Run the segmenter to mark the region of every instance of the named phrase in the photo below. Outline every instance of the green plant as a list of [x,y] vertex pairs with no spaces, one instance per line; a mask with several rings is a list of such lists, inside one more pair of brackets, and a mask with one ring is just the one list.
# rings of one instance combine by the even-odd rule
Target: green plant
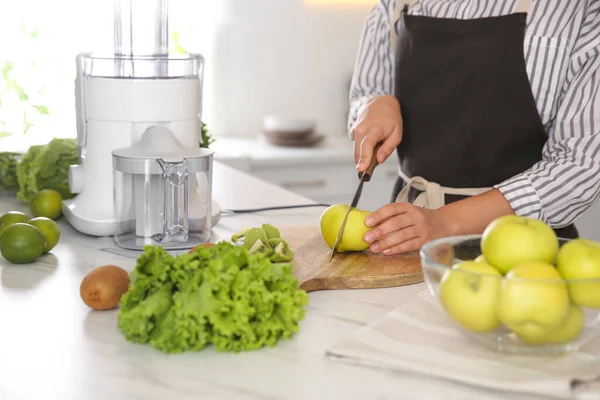
[[[24,83],[28,78],[27,73],[22,73],[29,68],[29,75],[39,72],[35,60],[23,60],[19,61],[7,60],[0,65],[1,70],[0,81],[0,107],[11,107],[14,112],[4,114],[0,114],[0,138],[7,137],[17,134],[26,134],[30,128],[34,126],[41,116],[45,116],[50,114],[48,107],[31,99],[37,97],[45,92],[45,84],[41,84],[34,88],[28,80],[29,85]],[[30,40],[35,41],[39,36],[38,30],[32,30],[22,27],[20,32]]]
[[200,147],[207,148],[209,148],[210,144],[212,144],[215,140],[212,136],[212,135],[208,130],[205,123],[203,122],[202,121],[201,136],[201,140]]

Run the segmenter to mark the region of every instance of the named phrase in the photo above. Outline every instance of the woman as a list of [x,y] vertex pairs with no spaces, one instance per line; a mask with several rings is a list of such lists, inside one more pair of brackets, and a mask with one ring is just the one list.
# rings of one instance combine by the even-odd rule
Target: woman
[[427,241],[444,236],[480,233],[497,217],[513,214],[542,220],[554,228],[559,236],[571,238],[578,237],[573,222],[598,199],[600,192],[600,0],[413,0],[381,0],[369,14],[362,34],[350,96],[349,132],[355,143],[355,159],[358,171],[363,171],[370,163],[374,146],[383,142],[375,157],[380,164],[396,150],[400,161],[400,172],[392,203],[377,209],[365,222],[374,229],[365,235],[372,251],[390,255],[419,249]]

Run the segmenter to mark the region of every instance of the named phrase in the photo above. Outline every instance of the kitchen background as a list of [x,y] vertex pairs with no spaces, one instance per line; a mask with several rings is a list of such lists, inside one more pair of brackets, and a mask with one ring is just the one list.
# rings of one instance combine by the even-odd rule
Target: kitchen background
[[[349,202],[356,184],[351,143],[347,136],[348,90],[360,35],[366,15],[377,0],[171,0],[169,8],[172,52],[200,52],[206,59],[202,118],[216,142],[211,145],[216,151],[216,159],[321,202]],[[3,39],[0,45],[0,151],[21,149],[32,144],[46,143],[54,137],[76,137],[74,103],[75,54],[86,51],[112,51],[113,27],[113,1],[83,0],[61,0],[57,2],[38,0],[21,0],[10,4],[9,18],[4,18],[0,28]],[[326,139],[312,147],[282,147],[271,144],[262,134],[264,115],[306,120],[315,124],[315,135],[323,135]],[[373,209],[389,202],[398,162],[391,158],[379,169],[358,207]],[[600,203],[577,222],[583,235],[600,241]]]

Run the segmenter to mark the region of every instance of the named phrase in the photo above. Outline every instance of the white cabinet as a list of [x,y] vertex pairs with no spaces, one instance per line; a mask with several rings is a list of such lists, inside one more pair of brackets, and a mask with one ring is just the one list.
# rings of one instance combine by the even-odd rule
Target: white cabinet
[[[353,158],[353,144],[348,138],[328,138],[322,146],[311,148],[290,148],[273,146],[267,143],[263,139],[223,138],[214,143],[215,159],[267,181],[321,203],[332,204],[340,203],[347,204],[351,202],[359,181]],[[371,181],[364,184],[361,199],[357,207],[372,211],[390,202],[397,175],[398,165],[397,157],[393,155],[384,163],[376,168]]]
[[[330,204],[337,203],[349,204],[351,201],[359,182],[358,175],[353,162],[343,161],[316,161],[311,163],[279,165],[275,166],[251,165],[249,172],[260,178],[319,202]],[[359,208],[373,210],[389,202],[397,174],[397,166],[392,162],[377,167],[371,180],[364,184],[361,199],[359,203]]]

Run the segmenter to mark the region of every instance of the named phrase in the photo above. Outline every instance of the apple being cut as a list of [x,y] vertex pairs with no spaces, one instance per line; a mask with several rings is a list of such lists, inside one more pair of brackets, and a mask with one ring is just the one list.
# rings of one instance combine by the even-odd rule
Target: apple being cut
[[583,280],[579,282],[569,282],[568,285],[571,296],[574,303],[582,306],[596,309],[600,308],[600,243],[585,239],[578,238],[570,241],[564,244],[559,250],[557,258],[557,269],[565,280]]
[[570,306],[570,299],[566,284],[554,266],[550,264],[536,261],[519,264],[511,269],[506,275],[501,286],[498,308],[499,318],[504,325],[520,336],[525,337],[532,341],[543,337],[550,331],[558,328],[569,312]]
[[[369,248],[369,243],[365,242],[363,236],[372,229],[365,224],[365,219],[371,212],[354,208],[351,209],[344,227],[344,231],[337,251],[341,252],[356,251],[363,251]],[[342,223],[349,206],[342,204],[338,204],[328,207],[322,214],[320,220],[320,226],[321,234],[329,249],[333,248]]]
[[488,225],[482,236],[481,243],[481,251],[488,263],[499,269],[504,274],[517,265],[525,262],[534,261],[554,264],[558,252],[559,244],[556,234],[552,228],[543,222],[538,220],[514,215],[509,215],[498,218]]
[[450,316],[464,328],[474,332],[489,332],[501,325],[496,312],[502,279],[502,275],[493,267],[484,263],[472,261],[463,261],[453,266],[451,270],[446,271],[440,283],[439,294],[440,301]]

